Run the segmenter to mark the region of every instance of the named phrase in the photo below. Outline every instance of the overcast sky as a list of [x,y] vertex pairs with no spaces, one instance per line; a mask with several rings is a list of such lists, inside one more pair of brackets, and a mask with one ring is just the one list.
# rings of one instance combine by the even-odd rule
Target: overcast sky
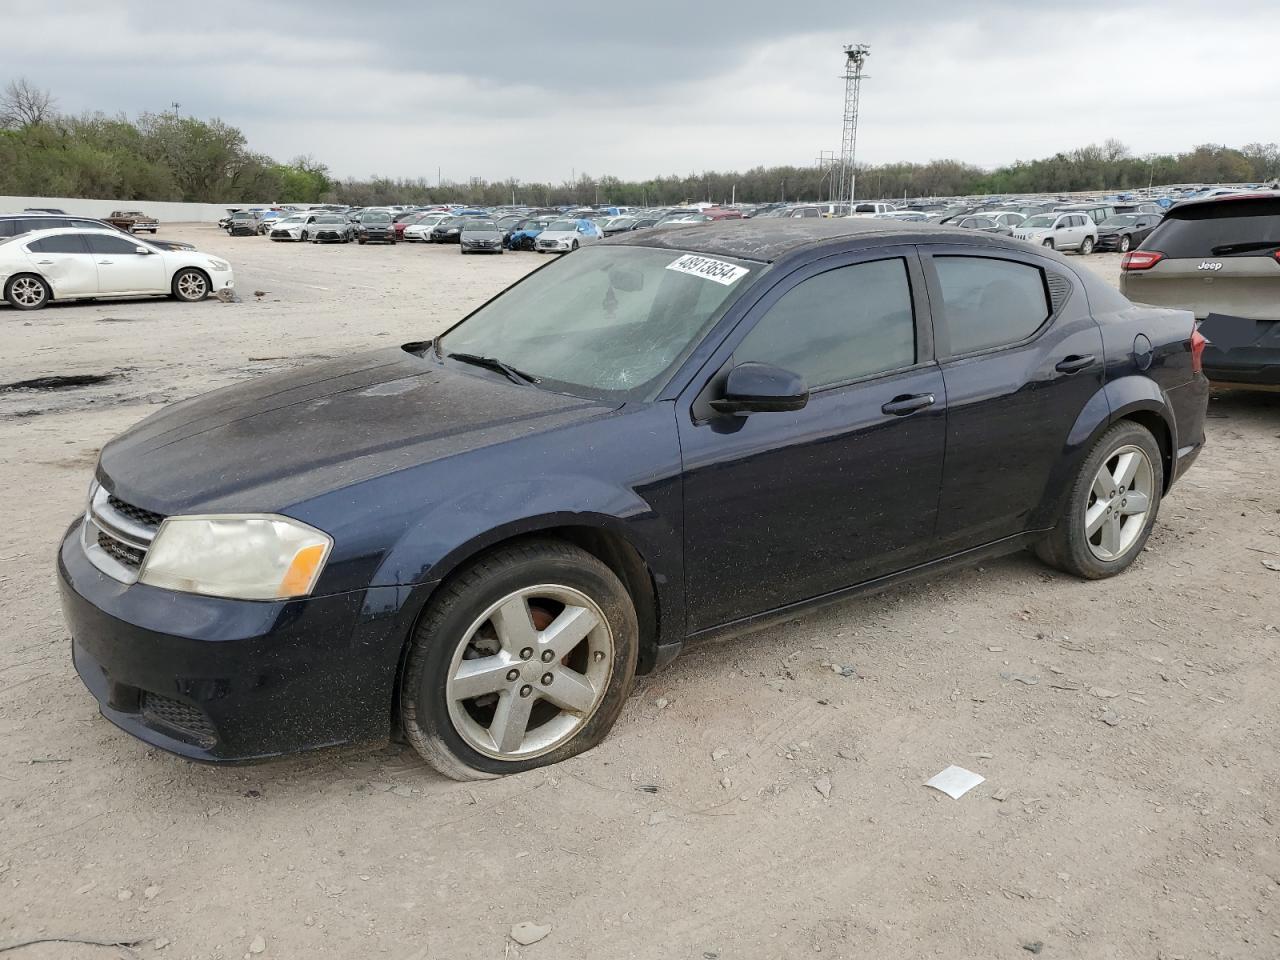
[[177,101],[183,114],[220,118],[243,129],[252,147],[282,160],[309,153],[340,176],[411,176],[537,180],[567,180],[572,171],[635,177],[784,163],[811,164],[822,150],[839,150],[844,42],[871,44],[859,132],[859,162],[955,158],[989,167],[1117,137],[1137,152],[1180,150],[1204,141],[1232,144],[1280,139],[1280,70],[1276,70],[1275,0],[1234,0],[1230,5],[1161,0],[1021,0],[878,2],[855,0],[641,0],[448,2],[225,0],[199,5],[155,0],[0,0],[6,36],[0,82],[19,74],[53,91],[63,111],[156,112]]

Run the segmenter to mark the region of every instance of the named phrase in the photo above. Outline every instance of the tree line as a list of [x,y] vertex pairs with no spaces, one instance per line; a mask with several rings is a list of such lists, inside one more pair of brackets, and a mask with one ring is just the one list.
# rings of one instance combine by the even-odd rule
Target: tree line
[[[409,178],[334,178],[324,164],[304,155],[283,164],[250,149],[242,131],[216,118],[206,121],[172,112],[144,113],[134,119],[95,113],[73,116],[61,114],[52,95],[16,78],[0,94],[0,195],[75,197],[138,201],[347,203],[357,205],[454,202],[487,206],[509,203],[552,206],[584,204],[667,205],[694,201],[727,202],[820,201],[832,199],[833,169],[829,166],[758,166],[745,171],[675,174],[638,181],[584,174],[560,183],[471,179],[462,182]],[[1134,155],[1120,140],[1109,141],[989,170],[951,159],[858,166],[855,191],[858,199],[1129,190],[1155,184],[1263,182],[1280,178],[1280,145],[1253,143],[1238,148],[1206,143],[1182,153]]]

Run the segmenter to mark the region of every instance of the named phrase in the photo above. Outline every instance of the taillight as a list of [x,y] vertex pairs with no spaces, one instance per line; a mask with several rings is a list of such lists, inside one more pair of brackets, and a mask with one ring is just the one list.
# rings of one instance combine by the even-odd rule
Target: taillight
[[1136,250],[1125,254],[1121,262],[1121,269],[1127,271],[1136,271],[1149,269],[1165,258],[1163,254],[1155,251]]
[[1191,337],[1191,357],[1193,373],[1198,374],[1202,372],[1202,358],[1204,350],[1209,341],[1197,329],[1193,329]]

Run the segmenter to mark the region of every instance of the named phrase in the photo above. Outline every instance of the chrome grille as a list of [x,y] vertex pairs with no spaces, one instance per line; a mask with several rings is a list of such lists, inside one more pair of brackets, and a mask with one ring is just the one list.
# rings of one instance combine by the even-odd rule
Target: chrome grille
[[91,563],[106,575],[126,584],[135,583],[150,545],[165,517],[161,514],[132,505],[109,493],[104,487],[95,483],[91,489],[90,500],[83,526],[83,543],[86,554]]

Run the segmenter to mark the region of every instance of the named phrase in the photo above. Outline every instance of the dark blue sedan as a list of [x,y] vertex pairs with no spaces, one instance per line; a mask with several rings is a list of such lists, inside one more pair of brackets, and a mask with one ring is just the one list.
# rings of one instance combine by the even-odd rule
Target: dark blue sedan
[[797,611],[1033,545],[1045,561],[1088,580],[1120,573],[1144,549],[1162,498],[1201,451],[1207,390],[1191,313],[1134,306],[1093,275],[1050,251],[972,231],[884,220],[739,221],[629,234],[578,250],[534,272],[435,339],[254,380],[167,407],[104,447],[85,513],[68,530],[57,561],[76,668],[109,720],[147,742],[198,760],[244,760],[401,732],[433,767],[454,778],[489,777],[558,761],[599,743],[618,716],[636,675],[666,665],[688,641],[758,626]]

